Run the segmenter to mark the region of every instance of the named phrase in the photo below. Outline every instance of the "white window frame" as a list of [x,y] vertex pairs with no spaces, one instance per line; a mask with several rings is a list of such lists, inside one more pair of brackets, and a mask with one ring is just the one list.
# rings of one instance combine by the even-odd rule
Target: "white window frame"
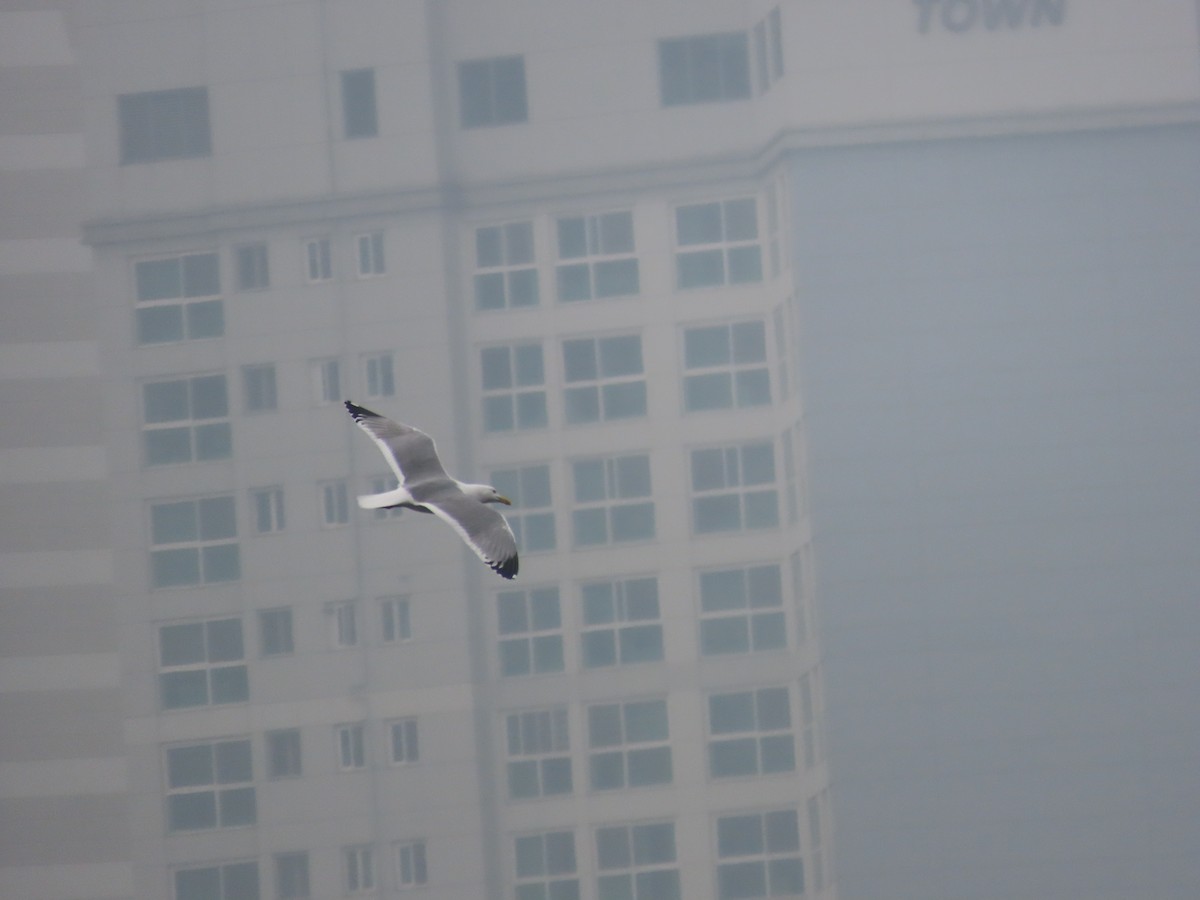
[[321,525],[326,528],[337,528],[349,525],[350,519],[349,490],[345,479],[335,479],[319,483],[318,487],[321,512]]
[[[669,708],[665,697],[655,697],[593,703],[587,703],[589,780],[590,789],[596,792],[668,786],[674,782],[673,754],[670,742]],[[661,758],[665,749],[668,777],[664,780],[633,783],[630,776],[635,764],[651,754]],[[661,710],[663,734],[641,739],[630,735],[631,724],[649,707]],[[607,785],[596,784],[597,766],[604,760],[620,758],[621,784]],[[620,735],[616,741],[607,741],[595,733],[600,714],[615,711]]]
[[343,874],[343,888],[346,894],[363,894],[374,892],[376,888],[374,846],[370,844],[344,846],[342,850]]
[[[657,530],[650,455],[646,453],[630,453],[613,456],[571,460],[572,482],[572,543],[575,548],[609,546],[613,544],[654,540]],[[649,533],[626,537],[617,537],[614,525],[618,517],[638,509],[648,510]],[[603,497],[581,496],[580,466],[593,466],[598,464],[601,468]],[[606,535],[603,541],[580,541],[580,522],[591,519],[596,511],[602,512]],[[648,483],[645,492],[635,493],[637,487],[624,483],[630,474],[621,472],[623,465],[636,463],[640,469],[642,459],[646,462]]]
[[395,376],[394,355],[389,351],[382,351],[363,356],[363,367],[365,390],[366,395],[371,398],[390,397],[395,396]]
[[[474,240],[473,267],[473,307],[476,312],[497,312],[505,310],[525,310],[537,308],[540,304],[539,274],[537,260],[537,238],[532,220],[516,220],[474,227],[472,233]],[[482,296],[481,285],[497,279],[502,289],[503,301],[500,305],[482,305],[480,301]],[[481,242],[493,232],[498,252],[498,261],[485,263],[481,257]],[[514,303],[514,297],[524,297],[516,290],[518,280],[532,280],[532,299]],[[519,254],[519,249],[528,242],[529,258]]]
[[357,251],[357,274],[360,279],[377,277],[386,274],[385,249],[385,233],[382,229],[372,232],[356,235],[355,240]]
[[[506,769],[509,800],[518,800],[567,795],[574,792],[574,777],[570,743],[568,708],[564,705],[536,709],[514,711],[504,714],[507,756]],[[531,771],[536,774],[537,791],[518,795],[513,792],[514,778],[517,771]],[[565,761],[567,790],[547,790],[548,770],[561,769]]]
[[[632,210],[620,210],[588,215],[563,215],[556,218],[557,247],[556,282],[556,300],[561,303],[574,303],[588,300],[635,296],[641,292],[640,277]],[[605,291],[603,272],[615,266],[627,266],[630,262],[634,274],[632,290]],[[563,230],[569,223],[582,223],[584,238],[582,252],[564,251]],[[588,289],[585,296],[564,297],[565,280],[569,272],[586,273]],[[628,223],[629,246],[612,246],[607,225],[619,217]]]
[[[137,260],[133,264],[134,295],[136,299],[135,316],[135,339],[139,346],[150,346],[168,343],[219,338],[225,335],[223,295],[221,288],[220,257],[216,251],[199,251]],[[178,267],[179,292],[160,296],[142,297],[141,268],[174,262]],[[160,339],[146,339],[143,323],[159,311],[175,307],[179,308],[179,336]],[[197,289],[204,286],[204,279],[190,281],[188,276],[189,260],[201,260],[216,267],[216,293],[210,293]],[[206,330],[201,327],[200,312],[210,308],[218,310],[216,330]]]
[[[710,692],[706,695],[706,710],[709,777],[715,780],[729,778],[780,775],[792,775],[796,772],[795,727],[791,691],[787,685],[768,686]],[[753,747],[754,767],[752,771],[721,773],[715,772],[717,756],[721,751],[734,746]],[[714,704],[718,702],[732,702],[749,707],[747,727],[723,727],[719,731],[714,720]],[[777,703],[781,692],[787,720],[783,725],[764,721],[764,711],[768,703]],[[791,766],[767,769],[768,753],[775,754],[786,745],[790,754]]]
[[[692,534],[697,535],[740,533],[776,529],[780,527],[784,513],[781,509],[780,496],[785,486],[781,481],[775,440],[771,438],[714,446],[694,447],[689,450],[689,470]],[[736,524],[711,526],[703,523],[704,509],[733,510],[736,514]],[[767,481],[748,471],[748,454],[752,452],[761,457],[764,449],[771,468],[771,479]],[[710,470],[714,461],[719,465],[721,483],[697,485],[699,461],[703,459]]]
[[400,841],[393,844],[393,855],[395,860],[398,889],[405,890],[420,887],[428,884],[428,860],[427,843],[424,839]]
[[306,281],[311,284],[327,282],[333,280],[334,274],[332,244],[332,239],[328,236],[309,238],[305,242],[305,267]]
[[420,762],[418,721],[417,717],[410,716],[388,722],[388,756],[390,764],[394,766],[411,765]]
[[412,607],[411,598],[407,595],[395,595],[378,598],[380,613],[381,639],[384,644],[391,644],[412,641]]
[[250,489],[249,497],[254,516],[255,530],[257,534],[279,533],[285,529],[286,522],[283,487],[276,485]]
[[[544,586],[517,590],[501,591],[496,595],[498,630],[498,652],[501,677],[525,677],[565,671],[565,642],[561,611],[561,598],[557,586]],[[522,645],[528,666],[524,671],[505,671],[507,657],[505,649]],[[516,598],[520,598],[524,628],[516,628],[505,624],[504,606],[514,609]],[[535,621],[539,615],[549,613],[552,597],[555,622],[539,624]]]
[[365,770],[367,766],[366,722],[343,724],[335,727],[334,732],[336,744],[335,748],[338,769],[344,772]]
[[[216,740],[208,740],[168,745],[163,748],[165,795],[167,807],[167,831],[172,834],[242,827],[252,827],[257,824],[257,799],[253,768],[251,742],[249,736]],[[211,781],[202,783],[190,782],[179,785],[171,785],[171,753],[197,750],[202,747],[207,748],[210,760]],[[171,809],[174,798],[189,798],[212,794],[214,824],[210,826],[188,827],[173,827]],[[249,780],[222,780],[218,758],[221,752],[220,748],[233,745],[243,746],[251,767]],[[234,795],[244,796],[248,790],[252,799],[253,814],[252,821],[226,822],[224,801]]]
[[349,649],[359,646],[362,639],[358,614],[358,604],[356,600],[345,600],[328,603],[325,609],[330,620],[330,635],[331,645],[336,649]]

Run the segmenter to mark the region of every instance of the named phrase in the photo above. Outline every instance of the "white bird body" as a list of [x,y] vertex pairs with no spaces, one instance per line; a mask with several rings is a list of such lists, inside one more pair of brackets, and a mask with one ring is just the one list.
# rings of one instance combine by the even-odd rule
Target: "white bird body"
[[461,482],[448,475],[438,457],[433,439],[419,429],[391,420],[346,400],[345,406],[358,425],[375,441],[397,477],[398,487],[388,491],[356,497],[362,509],[408,508],[434,514],[449,524],[482,560],[505,579],[512,579],[518,571],[518,555],[515,538],[504,517],[484,504],[494,503],[511,504],[491,485]]

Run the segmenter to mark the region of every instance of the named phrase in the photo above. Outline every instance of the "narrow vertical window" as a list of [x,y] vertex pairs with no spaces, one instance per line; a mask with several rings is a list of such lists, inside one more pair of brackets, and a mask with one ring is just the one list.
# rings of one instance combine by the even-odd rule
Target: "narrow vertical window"
[[346,138],[356,138],[375,137],[378,133],[376,101],[376,82],[374,69],[367,69],[341,71],[341,88],[344,134]]

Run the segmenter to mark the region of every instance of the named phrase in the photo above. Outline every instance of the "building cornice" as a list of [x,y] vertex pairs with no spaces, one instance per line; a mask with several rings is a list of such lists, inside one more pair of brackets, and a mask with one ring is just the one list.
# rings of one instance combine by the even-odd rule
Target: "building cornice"
[[690,185],[759,178],[790,155],[810,149],[1159,127],[1200,123],[1200,103],[1110,110],[1071,110],[1037,116],[1025,114],[839,127],[797,128],[783,130],[754,150],[718,158],[698,158],[617,169],[549,176],[545,178],[387,190],[164,213],[93,219],[83,225],[83,242],[93,247],[206,237],[234,230],[254,230],[375,217],[485,210],[492,207],[594,195],[635,194],[651,190],[683,189]]

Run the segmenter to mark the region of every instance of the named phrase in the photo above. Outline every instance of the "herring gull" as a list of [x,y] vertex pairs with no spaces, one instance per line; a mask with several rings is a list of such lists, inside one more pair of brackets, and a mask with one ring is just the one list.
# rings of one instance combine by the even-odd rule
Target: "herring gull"
[[433,438],[418,429],[392,420],[346,400],[345,407],[356,422],[379,447],[398,479],[398,487],[394,490],[356,497],[362,509],[383,509],[402,507],[435,514],[454,528],[471,549],[498,574],[511,580],[518,572],[518,553],[513,533],[502,514],[484,504],[496,502],[511,506],[511,501],[500,494],[493,486],[460,482],[448,475],[439,459]]

